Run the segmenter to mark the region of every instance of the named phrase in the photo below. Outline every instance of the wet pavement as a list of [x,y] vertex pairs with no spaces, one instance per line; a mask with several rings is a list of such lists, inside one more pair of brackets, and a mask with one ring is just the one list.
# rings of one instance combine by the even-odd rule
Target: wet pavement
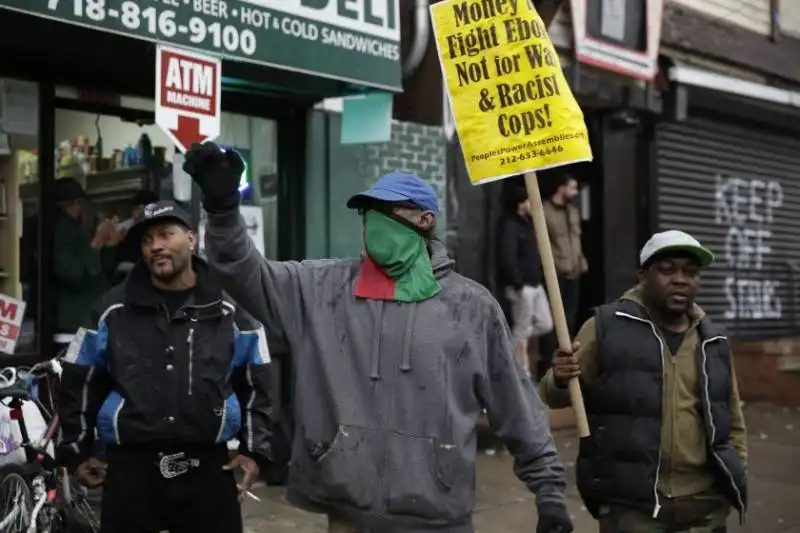
[[[745,408],[749,434],[749,480],[750,506],[746,525],[739,526],[734,516],[730,522],[729,533],[800,533],[800,409],[776,407],[758,404],[747,404]],[[534,532],[536,518],[535,499],[512,474],[512,458],[505,454],[481,455],[478,462],[478,491],[475,521],[477,532]],[[318,533],[326,531],[326,519],[294,509],[283,501],[283,487],[262,487],[253,490],[262,502],[248,500],[245,504],[246,533]],[[596,524],[583,507],[575,487],[572,483],[566,492],[577,532],[596,532]],[[567,430],[557,432],[559,451],[569,470],[569,480],[573,481],[576,450],[575,434]]]

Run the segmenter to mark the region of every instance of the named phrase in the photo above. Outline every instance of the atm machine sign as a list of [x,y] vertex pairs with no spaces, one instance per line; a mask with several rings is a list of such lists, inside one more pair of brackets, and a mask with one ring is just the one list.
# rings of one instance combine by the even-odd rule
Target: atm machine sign
[[156,122],[175,143],[181,151],[185,152],[194,143],[200,143],[216,139],[220,133],[221,63],[219,59],[176,48],[159,45],[157,49],[156,74]]

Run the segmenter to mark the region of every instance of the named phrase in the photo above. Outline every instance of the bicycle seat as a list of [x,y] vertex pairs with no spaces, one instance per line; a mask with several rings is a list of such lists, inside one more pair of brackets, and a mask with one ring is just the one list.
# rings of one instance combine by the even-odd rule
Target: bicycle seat
[[30,400],[31,396],[28,390],[17,387],[11,386],[13,387],[0,388],[0,399],[16,399],[25,401]]

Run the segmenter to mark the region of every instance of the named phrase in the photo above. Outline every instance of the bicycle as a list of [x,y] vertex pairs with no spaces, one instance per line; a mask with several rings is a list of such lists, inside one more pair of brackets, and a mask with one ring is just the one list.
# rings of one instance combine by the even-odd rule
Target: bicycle
[[[37,365],[26,371],[21,369],[7,368],[0,370],[0,405],[7,408],[10,420],[17,423],[19,439],[0,440],[0,455],[17,454],[18,459],[0,467],[0,529],[0,533],[64,533],[70,531],[80,531],[94,533],[99,531],[99,519],[85,489],[77,484],[63,467],[58,467],[54,458],[54,438],[60,424],[53,400],[56,396],[55,386],[62,370],[57,358]],[[39,438],[31,439],[26,412],[26,406],[30,417],[34,408],[47,425]],[[48,387],[50,402],[49,410],[40,400],[37,389],[41,383]],[[24,457],[18,457],[21,449]]]

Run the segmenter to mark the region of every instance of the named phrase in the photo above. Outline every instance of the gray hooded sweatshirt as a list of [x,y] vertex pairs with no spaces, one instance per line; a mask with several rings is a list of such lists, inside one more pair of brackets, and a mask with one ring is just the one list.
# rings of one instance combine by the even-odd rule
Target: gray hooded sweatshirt
[[289,343],[295,369],[294,404],[296,422],[287,496],[291,503],[308,511],[336,513],[360,531],[403,532],[430,531],[465,533],[473,531],[471,519],[474,503],[477,420],[485,407],[494,433],[502,439],[515,459],[514,472],[537,497],[538,504],[564,504],[565,473],[550,433],[548,413],[531,382],[518,366],[507,323],[497,302],[485,288],[455,272],[442,244],[433,240],[430,245],[433,267],[442,289],[436,297],[414,304],[356,298],[353,291],[360,269],[360,259],[277,262],[265,259],[255,248],[238,213],[209,215],[205,244],[210,265],[222,275],[224,287],[237,302],[265,326],[269,338]]

